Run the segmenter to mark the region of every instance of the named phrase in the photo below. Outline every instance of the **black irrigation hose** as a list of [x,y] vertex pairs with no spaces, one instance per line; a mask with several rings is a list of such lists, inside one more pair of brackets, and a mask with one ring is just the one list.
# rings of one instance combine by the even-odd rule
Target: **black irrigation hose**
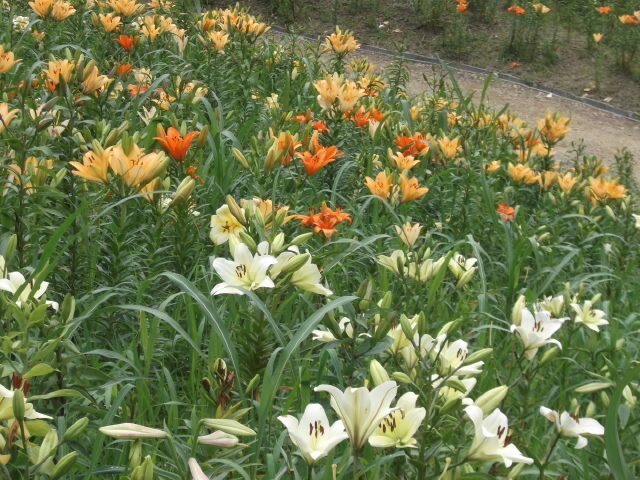
[[[431,65],[446,65],[454,69],[469,73],[485,75],[493,74],[496,78],[547,94],[551,94],[558,97],[581,103],[593,108],[634,121],[640,121],[640,114],[619,108],[602,101],[579,96],[562,90],[550,87],[541,87],[524,81],[518,77],[507,73],[497,72],[474,66],[456,62],[444,61],[438,58],[407,52],[402,53],[403,58],[416,63]],[[381,55],[392,57],[398,56],[397,54],[389,50],[376,46],[365,44],[360,44],[360,50]],[[271,25],[272,30],[280,34],[291,34],[287,29],[279,26]],[[295,35],[311,41],[317,40],[317,38],[311,35],[295,33]]]

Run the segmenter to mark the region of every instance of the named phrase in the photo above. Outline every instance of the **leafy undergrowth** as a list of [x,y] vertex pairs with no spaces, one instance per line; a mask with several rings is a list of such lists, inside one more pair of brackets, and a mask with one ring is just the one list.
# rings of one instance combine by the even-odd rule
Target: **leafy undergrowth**
[[269,27],[240,9],[199,13],[158,0],[144,4],[129,0],[78,2],[38,0],[11,2],[2,10],[1,59],[0,321],[2,326],[0,409],[0,471],[5,478],[316,478],[634,478],[638,476],[638,363],[640,229],[628,154],[621,155],[612,174],[594,157],[583,155],[561,172],[552,153],[571,125],[559,112],[527,127],[514,113],[477,106],[460,89],[414,98],[405,92],[407,72],[399,60],[385,72],[372,71],[365,61],[349,62],[357,40],[339,31],[322,44],[273,43],[264,36]]

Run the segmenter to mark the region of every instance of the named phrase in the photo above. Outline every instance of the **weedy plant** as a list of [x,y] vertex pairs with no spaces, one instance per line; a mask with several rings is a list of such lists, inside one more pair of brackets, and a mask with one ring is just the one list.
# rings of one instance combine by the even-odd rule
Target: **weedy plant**
[[620,154],[615,177],[598,159],[578,150],[573,166],[558,166],[553,151],[570,129],[570,118],[551,112],[532,126],[505,109],[495,112],[440,79],[433,95],[413,97],[406,92],[406,65],[400,56],[386,73],[354,55],[359,46],[351,32],[338,29],[319,46],[289,38],[278,43],[264,36],[270,27],[239,7],[197,12],[189,2],[117,0],[94,1],[36,0],[10,3],[0,11],[8,28],[0,31],[0,155],[0,476],[8,478],[298,478],[321,479],[346,478],[633,478],[638,476],[638,339],[640,223],[630,171],[631,153]]

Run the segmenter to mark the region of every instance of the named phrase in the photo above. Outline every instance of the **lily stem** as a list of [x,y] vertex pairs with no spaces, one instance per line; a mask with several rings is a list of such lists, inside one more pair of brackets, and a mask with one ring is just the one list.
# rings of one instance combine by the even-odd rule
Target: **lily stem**
[[353,480],[359,480],[360,478],[359,465],[360,452],[360,448],[359,447],[355,447],[354,446],[352,455],[353,457]]
[[546,455],[541,465],[540,470],[539,480],[544,480],[544,475],[545,469],[558,442],[560,438],[560,433],[557,433],[554,438],[550,442],[549,447]]

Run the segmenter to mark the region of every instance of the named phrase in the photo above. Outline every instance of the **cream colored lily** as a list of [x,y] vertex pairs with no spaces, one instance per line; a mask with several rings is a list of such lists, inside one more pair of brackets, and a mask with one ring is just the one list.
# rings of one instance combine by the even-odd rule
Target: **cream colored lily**
[[365,387],[355,388],[349,387],[343,392],[331,385],[320,385],[313,390],[328,392],[331,396],[331,406],[344,422],[344,426],[354,448],[359,448],[364,445],[383,419],[396,408],[389,407],[394,399],[397,391],[397,384],[393,380],[382,384],[370,391]]
[[323,407],[319,404],[308,404],[300,421],[291,415],[279,416],[278,420],[282,422],[288,430],[291,441],[299,448],[307,463],[312,464],[324,457],[339,443],[348,438],[341,420],[336,421],[332,426],[330,424]]
[[422,407],[416,407],[416,402],[419,396],[412,392],[407,392],[399,398],[396,404],[396,409],[383,418],[378,427],[369,438],[369,444],[374,447],[381,448],[395,447],[400,448],[412,447],[413,448],[417,446],[417,440],[413,437],[426,416],[426,409]]

